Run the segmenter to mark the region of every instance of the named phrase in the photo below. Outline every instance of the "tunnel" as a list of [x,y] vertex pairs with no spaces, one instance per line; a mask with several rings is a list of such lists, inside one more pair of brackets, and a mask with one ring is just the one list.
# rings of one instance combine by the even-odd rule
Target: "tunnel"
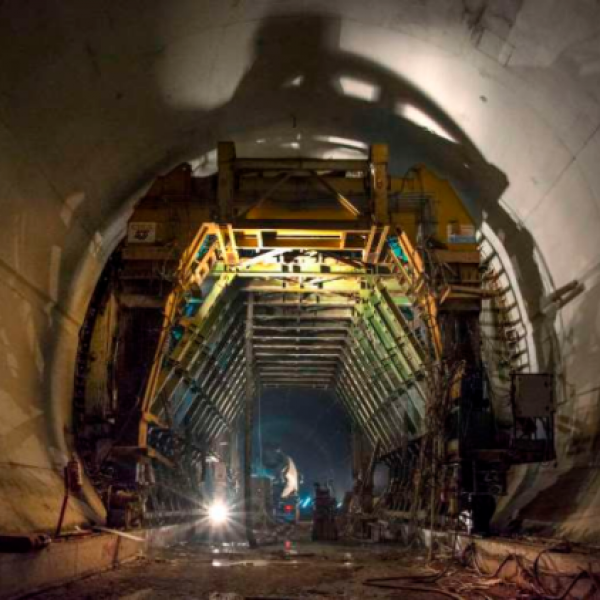
[[237,499],[239,539],[260,547],[265,508],[256,504],[273,479],[266,475],[269,407],[310,406],[288,418],[289,434],[279,436],[270,450],[286,475],[304,466],[284,445],[304,427],[320,426],[301,442],[315,464],[331,461],[336,491],[325,481],[296,483],[294,502],[329,494],[342,529],[358,539],[404,541],[421,536],[433,548],[433,532],[529,539],[584,548],[598,545],[600,492],[596,461],[600,438],[599,307],[600,153],[600,6],[591,0],[255,1],[6,1],[0,2],[0,228],[0,547],[0,569],[7,596],[44,584],[44,577],[11,557],[20,543],[37,548],[27,560],[38,560],[87,532],[101,538],[143,530],[150,540],[198,523],[211,493]]

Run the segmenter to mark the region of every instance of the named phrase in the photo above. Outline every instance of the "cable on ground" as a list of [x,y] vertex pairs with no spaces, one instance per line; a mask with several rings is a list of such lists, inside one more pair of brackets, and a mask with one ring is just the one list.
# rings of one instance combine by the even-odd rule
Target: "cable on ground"
[[[600,590],[597,577],[590,571],[583,569],[576,573],[562,573],[546,572],[545,575],[558,579],[570,578],[568,585],[561,593],[556,595],[549,592],[541,580],[539,564],[541,556],[553,550],[557,550],[564,546],[557,546],[545,548],[539,553],[533,563],[533,567],[529,568],[525,563],[524,557],[513,553],[507,555],[491,575],[482,572],[477,562],[474,543],[466,547],[462,557],[464,564],[472,566],[479,576],[486,579],[493,579],[498,577],[507,564],[514,561],[521,573],[525,575],[529,582],[531,589],[526,591],[532,591],[540,598],[544,600],[566,600],[577,583],[584,579],[589,579],[591,584],[589,592]],[[517,585],[523,587],[519,579],[517,579]],[[469,564],[469,556],[473,557]]]

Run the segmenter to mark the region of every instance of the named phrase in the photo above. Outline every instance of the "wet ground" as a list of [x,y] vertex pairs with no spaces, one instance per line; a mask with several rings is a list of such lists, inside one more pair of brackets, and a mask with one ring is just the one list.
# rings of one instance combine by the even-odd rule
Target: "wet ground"
[[[214,600],[269,599],[273,600],[334,598],[345,599],[382,598],[422,599],[427,598],[516,598],[516,590],[511,586],[479,578],[458,566],[451,566],[443,577],[433,581],[430,576],[446,569],[451,557],[441,557],[429,565],[426,553],[395,546],[343,542],[329,543],[314,543],[302,540],[307,536],[296,533],[287,544],[283,541],[253,551],[241,544],[209,544],[200,540],[190,541],[127,564],[115,570],[101,574],[40,594],[36,598],[70,600],[86,598],[132,600],[184,598]],[[379,584],[395,586],[395,589],[371,587],[368,580],[400,576],[428,577],[424,579],[400,579]]]

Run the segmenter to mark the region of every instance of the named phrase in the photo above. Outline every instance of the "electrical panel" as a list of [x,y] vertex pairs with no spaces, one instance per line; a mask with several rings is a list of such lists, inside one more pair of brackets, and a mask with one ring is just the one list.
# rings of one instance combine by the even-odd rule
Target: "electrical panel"
[[515,418],[537,418],[550,417],[555,410],[554,393],[554,383],[553,376],[549,374],[524,374],[516,373],[512,375],[512,387],[511,392]]

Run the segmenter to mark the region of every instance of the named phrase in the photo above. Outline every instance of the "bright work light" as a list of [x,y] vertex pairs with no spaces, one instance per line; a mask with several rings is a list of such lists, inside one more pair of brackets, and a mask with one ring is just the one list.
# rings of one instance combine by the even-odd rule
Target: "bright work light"
[[229,509],[224,503],[220,502],[215,502],[209,507],[208,512],[208,516],[210,521],[214,524],[221,524],[227,521],[229,514]]

